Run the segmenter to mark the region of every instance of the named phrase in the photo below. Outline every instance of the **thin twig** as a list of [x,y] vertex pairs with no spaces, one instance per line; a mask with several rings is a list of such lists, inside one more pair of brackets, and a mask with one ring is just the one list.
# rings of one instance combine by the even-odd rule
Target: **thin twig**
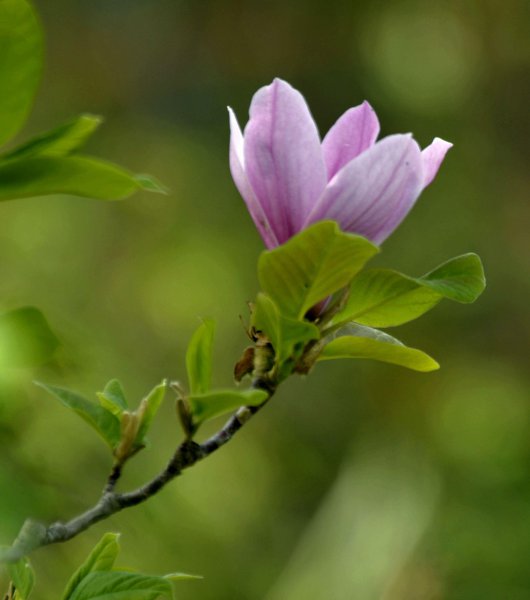
[[244,426],[246,422],[264,406],[275,392],[276,384],[267,379],[256,378],[252,384],[253,388],[266,390],[269,394],[267,400],[259,406],[241,407],[225,424],[218,432],[201,444],[188,439],[181,443],[164,469],[149,482],[132,491],[124,493],[115,493],[114,488],[121,474],[121,467],[114,466],[101,496],[97,503],[91,508],[67,522],[56,522],[45,526],[30,520],[26,521],[13,545],[0,556],[1,561],[14,562],[40,547],[70,540],[96,523],[124,509],[141,504],[156,494],[172,480],[197,462],[210,455],[228,442]]

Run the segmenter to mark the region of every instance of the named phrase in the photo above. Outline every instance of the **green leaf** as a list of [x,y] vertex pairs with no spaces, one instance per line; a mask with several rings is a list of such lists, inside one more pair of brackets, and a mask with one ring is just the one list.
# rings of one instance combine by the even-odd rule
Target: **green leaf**
[[125,198],[144,186],[144,180],[113,164],[90,157],[76,156],[59,157],[42,156],[23,158],[0,164],[0,201],[5,200],[54,194],[68,194],[106,200],[117,200]]
[[483,267],[479,256],[473,253],[468,253],[452,259],[444,263],[421,278],[420,279],[424,284],[435,290],[445,297],[463,303],[472,303],[479,297],[484,290],[486,285]]
[[172,588],[169,580],[158,576],[149,576],[127,572],[116,571],[104,572],[100,571],[88,574],[79,584],[72,595],[70,600],[155,600],[161,596],[172,596]]
[[70,600],[75,590],[81,582],[89,573],[94,572],[111,571],[118,556],[120,550],[119,541],[119,534],[106,532],[91,552],[85,561],[77,570],[70,579],[62,596],[62,600]]
[[45,318],[40,311],[32,307],[24,307],[0,315],[0,365],[7,367],[36,367],[48,362],[52,357],[59,345],[59,341],[50,328]]
[[0,0],[0,91],[0,144],[3,144],[14,136],[21,128],[31,108],[40,77],[42,68],[43,41],[40,27],[31,5],[26,0]]
[[151,390],[147,397],[143,399],[138,410],[140,421],[138,432],[135,441],[136,446],[144,444],[145,437],[163,401],[167,388],[167,382],[163,380],[163,382]]
[[10,579],[14,585],[16,590],[15,596],[15,600],[27,600],[33,588],[35,579],[34,573],[28,559],[25,557],[14,563],[8,563],[5,565]]
[[297,320],[281,316],[274,301],[260,291],[253,309],[252,322],[255,329],[264,333],[275,350],[275,361],[278,366],[288,360],[295,357],[297,348],[301,351],[307,342],[320,338],[319,329],[313,324],[304,320]]
[[205,319],[197,329],[193,335],[188,346],[186,357],[186,363],[189,385],[192,394],[204,394],[209,390],[211,383],[212,367],[213,345],[213,341],[215,330],[215,322],[210,319]]
[[485,286],[484,272],[479,257],[471,253],[454,258],[420,278],[413,278],[388,269],[369,269],[358,274],[352,282],[349,298],[344,309],[334,317],[333,324],[352,321],[365,325],[380,327],[396,326],[417,318],[435,306],[443,297],[464,303],[473,302],[482,292]]
[[264,390],[257,390],[250,389],[242,391],[234,390],[216,390],[206,394],[198,395],[191,395],[188,399],[191,409],[194,424],[198,426],[205,421],[209,420],[236,409],[242,406],[256,406],[261,404],[267,399],[268,395]]
[[378,248],[362,237],[340,231],[336,222],[326,221],[315,224],[297,235],[283,245],[273,250],[263,252],[258,262],[258,274],[261,287],[277,305],[282,315],[297,319],[302,318],[310,308],[347,285],[370,258],[378,252]]
[[122,385],[116,378],[107,383],[103,391],[96,394],[102,407],[104,408],[119,418],[123,412],[123,411],[128,409],[128,405]]
[[37,382],[35,383],[59,399],[62,404],[73,410],[99,433],[109,446],[113,449],[119,444],[121,437],[121,433],[120,422],[116,416],[101,406],[71,391],[58,387]]
[[336,338],[327,343],[318,357],[317,361],[345,358],[371,359],[394,364],[418,371],[425,372],[436,370],[440,367],[437,362],[421,350],[407,347],[398,340],[383,332],[371,328],[358,325],[353,325],[344,329],[345,336],[339,331]]
[[102,118],[98,116],[87,114],[82,114],[74,119],[52,130],[39,135],[1,157],[1,161],[11,160],[36,156],[65,156],[76,150],[83,145],[99,126],[102,122]]
[[252,325],[256,331],[261,332],[265,334],[275,350],[278,358],[278,353],[281,346],[281,335],[280,314],[276,305],[272,299],[261,291],[257,296],[252,312]]

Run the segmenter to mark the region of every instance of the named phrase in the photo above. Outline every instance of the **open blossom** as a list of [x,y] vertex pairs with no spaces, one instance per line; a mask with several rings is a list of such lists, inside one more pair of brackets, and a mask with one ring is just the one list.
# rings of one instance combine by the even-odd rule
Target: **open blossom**
[[275,79],[272,84],[259,89],[253,97],[250,108],[250,117],[243,135],[233,112],[229,107],[231,132],[230,149],[230,166],[233,178],[267,247],[272,249],[315,222],[328,219],[337,221],[342,230],[362,235],[378,245],[393,232],[408,213],[424,188],[432,182],[451,144],[437,137],[423,152],[410,134],[391,135],[376,142],[380,127],[376,114],[368,102],[347,110],[332,127],[321,142],[317,128],[303,96],[283,80]]

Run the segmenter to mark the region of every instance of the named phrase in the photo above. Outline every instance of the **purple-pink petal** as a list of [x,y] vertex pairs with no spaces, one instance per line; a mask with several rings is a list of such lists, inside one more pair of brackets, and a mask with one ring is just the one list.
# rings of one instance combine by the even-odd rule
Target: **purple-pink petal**
[[365,101],[360,105],[349,109],[339,118],[326,135],[322,143],[322,148],[329,181],[345,165],[374,144],[380,130],[379,122],[375,112],[369,103]]
[[434,138],[433,142],[422,151],[422,158],[424,170],[424,187],[428,186],[433,180],[436,175],[447,152],[452,146],[453,144],[440,138]]
[[343,230],[362,235],[377,244],[385,240],[399,224],[411,209],[424,186],[424,177],[422,159],[420,148],[410,135],[393,135],[382,140],[343,167],[329,183],[321,198],[305,222],[304,227],[324,219],[336,220]]
[[265,213],[262,207],[256,197],[249,182],[244,169],[244,141],[236,116],[229,106],[230,131],[231,129],[229,159],[232,176],[237,187],[246,204],[250,214],[263,240],[268,248],[272,248],[278,246],[278,241],[272,229]]
[[283,243],[301,229],[304,221],[324,190],[327,180],[318,131],[303,96],[284,81],[276,79],[272,84],[261,89],[254,95],[250,110],[250,119],[244,132],[244,168],[251,186],[266,215],[279,243]]

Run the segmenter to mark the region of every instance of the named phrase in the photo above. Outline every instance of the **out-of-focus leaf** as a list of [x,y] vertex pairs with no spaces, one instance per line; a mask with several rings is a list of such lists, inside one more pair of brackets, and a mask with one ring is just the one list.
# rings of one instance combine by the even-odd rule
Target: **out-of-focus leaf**
[[128,404],[121,384],[116,378],[107,383],[103,391],[96,394],[102,407],[108,410],[119,418],[123,412],[123,411],[128,409]]
[[90,425],[95,429],[113,450],[119,444],[121,437],[121,433],[120,422],[116,416],[109,411],[94,402],[92,402],[77,394],[66,389],[37,382],[38,385],[60,400],[62,404],[73,410]]
[[30,3],[25,0],[1,0],[0,6],[0,144],[7,142],[20,130],[30,110],[40,77],[42,66],[43,43],[41,29]]
[[100,571],[88,574],[79,584],[72,595],[70,600],[155,600],[162,596],[173,596],[173,591],[169,580],[158,576],[148,576],[129,572],[115,571]]
[[140,187],[144,190],[161,194],[169,194],[169,188],[167,187],[155,177],[151,175],[145,174],[136,174],[135,177],[136,181],[140,184]]
[[379,361],[391,363],[421,372],[433,371],[439,368],[439,364],[424,352],[414,348],[407,347],[395,338],[383,332],[367,327],[355,325],[347,328],[347,335],[342,335],[340,331],[337,337],[325,345],[317,360],[327,360],[345,358],[371,359]]
[[302,318],[308,310],[331,294],[346,286],[372,256],[378,252],[378,248],[367,240],[357,235],[341,232],[335,222],[325,221],[316,224],[301,232],[279,247],[272,250],[263,252],[259,259],[258,274],[261,287],[277,305],[282,315],[297,319]]
[[13,583],[16,590],[14,600],[27,600],[33,588],[35,579],[34,572],[28,559],[25,557],[14,563],[8,563],[5,565],[10,579]]
[[365,325],[380,327],[396,326],[417,318],[435,306],[443,297],[464,303],[471,303],[483,292],[485,285],[484,273],[481,262],[477,255],[471,253],[454,258],[420,278],[412,278],[391,270],[383,269],[369,269],[358,274],[352,282],[349,298],[343,310],[334,317],[333,323],[352,321]]
[[71,577],[62,596],[62,600],[70,600],[76,588],[89,573],[94,572],[111,571],[118,556],[120,550],[119,541],[119,534],[106,532],[91,552],[85,561]]
[[50,360],[59,345],[59,341],[50,328],[45,318],[40,311],[32,307],[24,307],[0,315],[0,364],[6,367],[33,367],[41,365]]
[[262,404],[267,398],[268,394],[263,390],[256,390],[250,389],[241,391],[237,390],[217,390],[201,395],[191,395],[188,399],[191,409],[192,417],[194,425],[198,427],[203,422],[234,410],[242,406],[256,406]]
[[46,156],[31,157],[10,161],[0,164],[0,200],[5,200],[54,194],[68,194],[106,200],[120,200],[143,188],[146,179],[140,178],[116,165],[95,158],[75,155],[58,157]]
[[186,363],[189,385],[192,394],[205,394],[209,389],[211,384],[212,366],[213,341],[215,329],[215,322],[210,319],[205,319],[197,329],[193,335],[188,346],[186,357]]
[[163,401],[167,388],[167,382],[163,381],[162,383],[153,388],[149,394],[142,401],[138,410],[138,417],[140,420],[139,426],[135,441],[135,445],[144,445],[145,437]]
[[102,122],[102,118],[96,115],[82,114],[74,119],[52,130],[39,135],[1,157],[1,161],[25,158],[33,156],[63,156],[67,155],[81,147],[95,131]]

